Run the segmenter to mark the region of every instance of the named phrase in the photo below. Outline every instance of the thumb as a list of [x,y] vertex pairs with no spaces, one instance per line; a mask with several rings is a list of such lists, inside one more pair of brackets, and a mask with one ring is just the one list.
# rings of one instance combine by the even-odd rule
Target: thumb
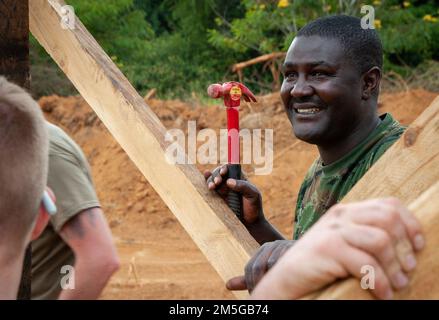
[[247,288],[246,282],[244,276],[238,276],[228,280],[226,284],[226,288],[229,290],[246,290]]

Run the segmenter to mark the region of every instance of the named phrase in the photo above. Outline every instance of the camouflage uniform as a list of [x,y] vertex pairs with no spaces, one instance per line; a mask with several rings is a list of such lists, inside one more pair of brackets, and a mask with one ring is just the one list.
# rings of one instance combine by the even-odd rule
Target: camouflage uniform
[[381,122],[373,132],[368,137],[345,156],[330,165],[324,166],[320,158],[317,159],[310,168],[302,184],[298,195],[296,209],[294,234],[293,239],[297,240],[332,206],[340,201],[366,172],[403,133],[405,128],[389,114],[380,115]]

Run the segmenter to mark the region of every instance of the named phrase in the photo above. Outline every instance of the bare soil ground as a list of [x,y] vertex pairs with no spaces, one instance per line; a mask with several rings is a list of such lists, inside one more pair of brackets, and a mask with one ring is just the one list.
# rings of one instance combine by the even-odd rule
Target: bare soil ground
[[[50,96],[41,98],[39,102],[48,120],[60,126],[78,142],[89,160],[98,194],[112,230],[122,263],[122,268],[112,279],[102,295],[103,299],[225,299],[234,297],[224,287],[223,282],[157,194],[137,169],[82,97],[66,97]],[[259,103],[250,106],[246,104],[242,105],[241,128],[274,128],[274,168],[272,174],[263,176],[250,175],[250,180],[259,187],[263,195],[264,207],[268,219],[289,238],[291,237],[293,217],[297,191],[308,167],[317,156],[316,147],[297,140],[293,134],[277,93],[259,97]],[[166,101],[151,99],[148,103],[167,128],[187,128],[187,120],[197,120],[197,129],[208,128],[225,128],[226,122],[224,109],[220,107],[208,107],[174,100]],[[389,112],[403,124],[409,124],[427,107],[437,94],[422,90],[412,90],[408,92],[381,94],[379,113]],[[202,171],[207,166],[198,166]]]

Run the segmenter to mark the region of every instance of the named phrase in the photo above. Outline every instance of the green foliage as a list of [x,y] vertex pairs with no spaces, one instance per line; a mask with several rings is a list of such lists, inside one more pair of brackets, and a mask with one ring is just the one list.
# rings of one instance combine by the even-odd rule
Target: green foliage
[[[137,65],[141,63],[141,57],[138,53],[145,51],[147,42],[154,39],[154,31],[144,17],[144,12],[133,7],[133,0],[109,0],[103,1],[91,0],[71,0],[67,2],[74,7],[76,16],[77,14],[83,23],[108,54],[124,72],[125,67],[132,65]],[[65,94],[75,93],[68,81],[62,73],[55,65],[50,58],[38,44],[36,40],[32,37],[30,41],[31,71],[33,80],[32,89],[34,96],[38,96],[52,93]]]
[[377,16],[381,22],[380,35],[382,39],[385,55],[385,67],[404,75],[408,72],[407,67],[415,67],[428,60],[439,58],[439,47],[437,42],[439,34],[439,25],[437,18],[427,19],[428,15],[435,16],[439,16],[438,6],[434,4],[434,1],[405,1],[405,5],[398,1],[391,1],[382,5],[377,8]]
[[256,51],[260,54],[269,53],[275,51],[286,51],[298,30],[308,22],[320,16],[331,13],[336,13],[330,11],[337,1],[304,0],[288,1],[279,2],[267,0],[263,1],[253,0],[242,0],[246,8],[245,14],[242,18],[236,19],[229,23],[221,18],[217,19],[217,29],[209,29],[209,40],[211,44],[220,48],[235,50],[239,52],[245,52]]
[[135,8],[133,4],[133,0],[111,0],[101,1],[79,0],[70,0],[69,3],[75,8],[75,12],[80,18],[83,23],[112,59],[115,60],[122,69],[126,66],[133,64],[138,64],[141,60],[141,52],[145,50],[148,42],[154,39],[155,35],[151,26],[145,19],[145,12]]
[[[66,0],[75,8],[75,12],[87,28],[138,90],[143,93],[152,88],[156,88],[160,97],[189,97],[195,92],[204,94],[207,85],[212,82],[237,79],[236,75],[231,73],[230,66],[234,63],[247,60],[262,54],[278,51],[286,51],[298,30],[311,20],[325,15],[342,13],[361,16],[360,9],[363,4],[374,5],[376,25],[382,38],[385,52],[385,69],[407,76],[410,68],[425,65],[428,60],[439,60],[439,5],[433,0],[406,1],[392,0],[375,1],[329,0],[167,0]],[[31,37],[31,55],[34,92],[38,95],[51,93],[66,94],[73,92],[72,87],[35,40]],[[245,80],[257,91],[271,88],[271,75],[259,65],[244,69]]]
[[435,1],[374,1],[312,0],[279,1],[243,0],[246,10],[243,17],[227,22],[220,18],[216,20],[217,27],[209,30],[209,40],[212,45],[218,48],[248,54],[255,51],[261,54],[277,51],[286,51],[298,30],[307,23],[318,17],[333,14],[349,14],[361,17],[360,9],[362,5],[367,4],[372,5],[375,9],[376,26],[383,41],[385,57],[385,68],[398,72],[403,75],[408,73],[407,67],[415,67],[422,63],[431,59],[438,59],[439,7]]

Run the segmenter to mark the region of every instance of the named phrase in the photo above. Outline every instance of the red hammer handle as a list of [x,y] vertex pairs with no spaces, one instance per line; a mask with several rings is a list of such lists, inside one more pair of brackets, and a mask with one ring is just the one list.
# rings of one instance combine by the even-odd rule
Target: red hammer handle
[[[241,97],[242,97],[249,102],[253,101],[256,102],[256,99],[252,92],[244,85],[238,82],[227,82],[223,84],[213,84],[208,87],[208,95],[213,98],[218,98],[223,97],[227,112],[228,138],[228,160],[229,164],[228,169],[228,174],[229,178],[237,179],[237,180],[241,179],[240,153],[239,132],[239,109]],[[242,196],[238,192],[230,191],[228,195],[228,204],[241,221],[242,219]]]
[[239,132],[239,113],[238,108],[227,108],[227,118],[228,140],[228,162],[231,164],[240,164],[240,155]]

